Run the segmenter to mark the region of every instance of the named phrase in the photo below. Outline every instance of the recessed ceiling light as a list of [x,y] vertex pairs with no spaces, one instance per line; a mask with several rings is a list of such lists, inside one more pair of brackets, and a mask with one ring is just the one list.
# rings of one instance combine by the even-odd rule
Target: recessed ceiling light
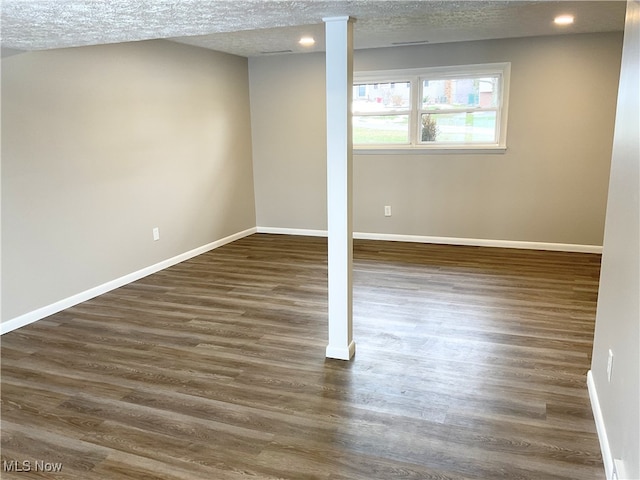
[[573,23],[575,18],[571,15],[561,15],[556,17],[555,16],[554,22],[555,24],[560,25],[569,25]]
[[315,44],[315,41],[313,37],[303,37],[299,40],[299,44],[306,47],[311,46]]

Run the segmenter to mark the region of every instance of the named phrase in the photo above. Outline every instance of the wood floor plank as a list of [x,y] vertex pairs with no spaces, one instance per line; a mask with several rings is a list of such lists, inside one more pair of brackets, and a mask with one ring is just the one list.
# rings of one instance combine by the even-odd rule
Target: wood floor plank
[[[590,366],[600,263],[600,255],[358,240],[354,242],[354,334],[358,351],[351,362],[326,359],[327,317],[327,244],[324,238],[255,234],[194,258],[1,337],[2,459],[7,466],[26,461],[63,462],[61,473],[29,472],[34,478],[95,479],[346,480],[436,479],[441,480],[496,479],[584,480],[603,478],[604,471],[586,386],[586,373]],[[1,478],[24,478],[24,474],[5,467]]]

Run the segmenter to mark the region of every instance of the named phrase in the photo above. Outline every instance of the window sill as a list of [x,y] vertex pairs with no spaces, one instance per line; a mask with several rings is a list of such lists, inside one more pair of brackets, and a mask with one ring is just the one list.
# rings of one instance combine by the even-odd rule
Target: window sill
[[455,146],[448,147],[444,146],[434,147],[401,146],[353,147],[353,155],[394,155],[398,154],[402,155],[406,154],[411,155],[431,155],[454,154],[503,154],[508,150],[506,146],[491,145],[489,146]]

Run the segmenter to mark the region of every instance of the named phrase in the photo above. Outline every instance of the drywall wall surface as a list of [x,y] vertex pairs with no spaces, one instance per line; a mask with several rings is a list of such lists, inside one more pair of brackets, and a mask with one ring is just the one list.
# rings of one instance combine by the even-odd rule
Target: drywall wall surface
[[324,53],[249,58],[249,67],[251,99],[252,142],[258,146],[254,150],[254,172],[257,224],[261,226],[312,229],[327,229],[326,182],[326,106]]
[[[165,41],[142,42],[26,53],[3,59],[2,70],[2,320],[6,321],[256,225],[253,183],[247,59]],[[160,239],[153,241],[152,228],[159,227]]]
[[[503,154],[392,154],[354,155],[354,231],[373,233],[591,245],[602,245],[616,97],[621,51],[621,33],[611,33],[440,44],[355,51],[354,71],[364,71],[502,62],[512,62],[507,148]],[[271,227],[324,229],[326,224],[324,95],[324,55],[318,54],[253,58],[249,60],[257,215],[258,226]],[[384,205],[392,206],[392,217],[384,217]]]
[[[592,362],[592,374],[612,457],[619,460],[622,468],[619,479],[640,479],[640,104],[640,1],[628,2],[615,130],[599,292]],[[609,349],[613,354],[610,382],[607,373]]]

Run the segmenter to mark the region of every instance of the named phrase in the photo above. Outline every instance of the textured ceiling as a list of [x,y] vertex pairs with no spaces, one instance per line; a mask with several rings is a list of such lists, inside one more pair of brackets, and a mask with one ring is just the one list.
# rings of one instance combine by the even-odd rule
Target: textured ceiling
[[[2,0],[2,47],[5,52],[82,46],[162,38],[248,57],[284,51],[319,51],[324,49],[322,17],[348,15],[357,19],[354,29],[355,48],[385,47],[400,43],[427,41],[431,43],[571,33],[618,31],[623,29],[625,1],[523,1],[343,0],[326,1],[316,0],[76,0]],[[569,12],[577,16],[574,25],[560,29],[552,23],[555,15]],[[296,43],[303,34],[313,35],[318,42],[312,48],[303,48]]]

